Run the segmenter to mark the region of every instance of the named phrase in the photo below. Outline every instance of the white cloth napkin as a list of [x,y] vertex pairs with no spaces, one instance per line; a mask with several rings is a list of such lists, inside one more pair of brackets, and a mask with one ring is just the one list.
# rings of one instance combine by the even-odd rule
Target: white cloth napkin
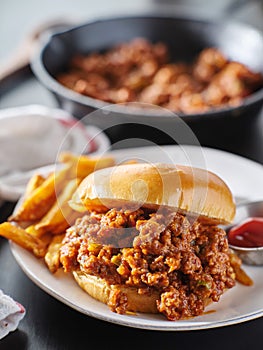
[[13,331],[17,329],[19,323],[23,318],[25,316],[26,312],[25,308],[22,305],[15,301],[9,296],[4,294],[2,290],[0,288],[0,339],[4,338],[8,333]]
[[[52,108],[40,105],[30,105],[20,107],[4,109],[0,110],[0,199],[13,200],[17,200],[24,191],[25,184],[31,175],[24,177],[25,173],[33,169],[56,163],[57,155],[62,151],[70,151],[77,154],[98,153],[104,153],[110,146],[110,142],[107,136],[99,129],[91,125],[87,126],[80,121],[74,118],[62,109]],[[24,180],[20,183],[18,181],[20,174]]]

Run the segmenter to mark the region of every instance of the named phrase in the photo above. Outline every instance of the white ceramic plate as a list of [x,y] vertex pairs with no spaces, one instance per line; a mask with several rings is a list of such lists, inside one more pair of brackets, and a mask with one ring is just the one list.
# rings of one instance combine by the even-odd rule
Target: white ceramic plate
[[[109,322],[136,328],[169,331],[195,330],[212,328],[236,324],[263,316],[263,267],[244,266],[245,270],[254,281],[254,286],[248,287],[240,284],[225,293],[218,303],[211,304],[206,310],[205,314],[188,320],[178,321],[168,321],[161,315],[140,314],[132,315],[119,315],[110,311],[108,307],[88,296],[76,283],[70,276],[61,271],[52,275],[42,261],[36,259],[32,254],[11,242],[11,248],[14,256],[20,266],[33,282],[55,298],[84,314]],[[135,158],[150,162],[157,161],[182,164],[205,167],[221,176],[229,186],[238,200],[247,199],[255,200],[263,199],[263,166],[247,159],[228,153],[213,149],[190,146],[158,146],[118,150],[111,153],[116,157],[117,162]]]

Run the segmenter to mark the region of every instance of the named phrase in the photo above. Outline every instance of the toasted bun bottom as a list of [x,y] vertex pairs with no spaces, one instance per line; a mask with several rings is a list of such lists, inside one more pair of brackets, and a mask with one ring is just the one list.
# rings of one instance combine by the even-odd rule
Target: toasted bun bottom
[[[73,275],[76,281],[81,288],[92,297],[97,300],[105,304],[109,305],[110,296],[111,292],[118,290],[126,294],[128,300],[127,311],[146,313],[158,313],[156,302],[159,298],[159,293],[155,292],[151,294],[139,294],[137,288],[131,287],[127,287],[120,285],[110,285],[103,279],[96,276],[86,274],[79,270],[75,270],[77,271],[73,271]],[[205,306],[209,305],[213,301],[210,299],[205,299]]]
[[128,301],[127,310],[129,311],[147,313],[158,313],[156,302],[159,296],[157,292],[150,294],[138,294],[137,288],[131,287],[127,287],[120,285],[110,285],[103,279],[96,276],[86,274],[79,270],[77,270],[72,272],[75,279],[79,286],[93,298],[108,305],[110,298],[111,292],[118,290],[126,294]]

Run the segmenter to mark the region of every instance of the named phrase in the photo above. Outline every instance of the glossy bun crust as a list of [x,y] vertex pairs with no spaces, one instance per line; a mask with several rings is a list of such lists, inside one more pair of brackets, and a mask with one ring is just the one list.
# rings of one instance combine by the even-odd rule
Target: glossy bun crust
[[115,166],[98,170],[86,177],[82,182],[71,200],[70,204],[74,209],[79,211],[92,210],[100,211],[112,208],[146,207],[156,209],[161,206],[174,208],[185,214],[189,214],[194,216],[201,220],[207,221],[213,224],[226,224],[233,221],[235,214],[235,205],[232,194],[228,186],[220,177],[213,173],[203,169],[180,165],[176,165],[157,163],[140,163]]

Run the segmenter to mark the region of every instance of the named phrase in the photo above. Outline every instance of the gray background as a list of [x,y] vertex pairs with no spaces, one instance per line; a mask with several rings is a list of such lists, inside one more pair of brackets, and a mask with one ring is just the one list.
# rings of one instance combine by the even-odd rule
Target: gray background
[[[0,64],[13,55],[16,48],[24,37],[39,25],[52,19],[61,18],[69,18],[75,21],[83,21],[103,16],[118,14],[122,14],[141,13],[149,11],[154,11],[172,13],[190,13],[194,16],[211,18],[214,17],[225,16],[224,10],[234,1],[228,0],[133,0],[131,1],[123,0],[41,0],[0,0]],[[232,16],[238,19],[250,23],[259,28],[263,29],[262,13],[262,8],[259,1],[253,0],[241,1],[243,0],[236,0],[235,3],[242,5]]]

